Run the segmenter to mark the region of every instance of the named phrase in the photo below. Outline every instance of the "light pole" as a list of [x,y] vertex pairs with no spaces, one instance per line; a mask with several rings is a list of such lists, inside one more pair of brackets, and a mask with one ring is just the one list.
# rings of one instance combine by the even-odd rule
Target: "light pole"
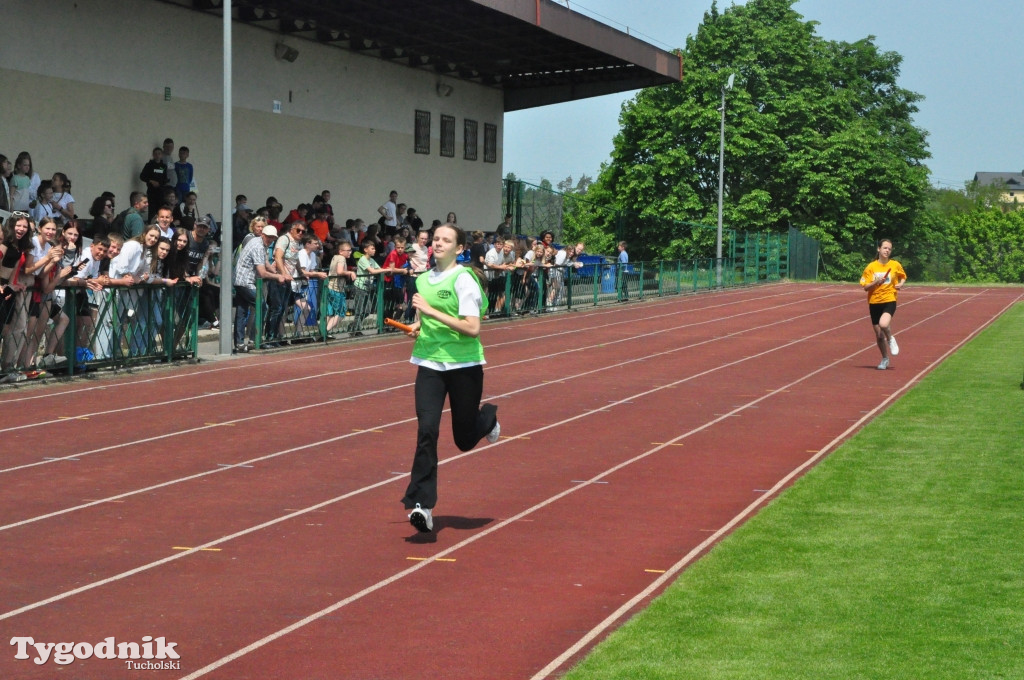
[[730,74],[726,83],[721,89],[721,106],[719,110],[721,114],[720,141],[719,168],[717,229],[716,254],[717,287],[722,287],[723,227],[723,192],[724,158],[725,110],[725,92],[732,89],[734,82],[735,74]]

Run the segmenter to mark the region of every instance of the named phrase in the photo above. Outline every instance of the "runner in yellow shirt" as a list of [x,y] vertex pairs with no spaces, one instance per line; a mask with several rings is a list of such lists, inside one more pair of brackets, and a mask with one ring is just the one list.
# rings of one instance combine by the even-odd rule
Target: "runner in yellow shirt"
[[883,358],[877,368],[879,370],[887,370],[891,357],[899,354],[899,347],[891,329],[891,321],[896,309],[897,292],[905,285],[907,277],[902,265],[897,261],[890,258],[893,243],[890,239],[881,239],[877,246],[878,259],[868,264],[861,277],[860,284],[868,294],[869,311],[878,346]]

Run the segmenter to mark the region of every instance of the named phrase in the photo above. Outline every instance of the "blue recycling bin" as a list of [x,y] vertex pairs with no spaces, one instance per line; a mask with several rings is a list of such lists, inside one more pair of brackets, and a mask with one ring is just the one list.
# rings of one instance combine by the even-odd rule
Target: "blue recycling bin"
[[608,265],[603,270],[601,277],[601,293],[616,293],[616,271],[617,269],[615,265]]
[[598,266],[604,263],[604,258],[600,256],[584,255],[580,255],[577,261],[583,265],[583,266],[576,270],[576,274],[580,277],[592,277],[595,275]]

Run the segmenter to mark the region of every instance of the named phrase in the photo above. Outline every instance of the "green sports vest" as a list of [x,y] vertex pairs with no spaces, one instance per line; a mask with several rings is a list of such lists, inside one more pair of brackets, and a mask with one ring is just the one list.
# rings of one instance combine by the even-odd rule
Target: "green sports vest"
[[[420,320],[421,324],[420,333],[415,342],[412,354],[416,358],[446,363],[482,362],[484,358],[483,346],[479,339],[463,335],[439,321],[426,316],[421,315]],[[416,279],[417,291],[432,308],[458,318],[459,303],[455,288],[455,282],[462,272],[456,272],[446,277],[438,283],[431,283],[427,272]],[[486,294],[481,287],[482,306],[481,318],[489,307]],[[479,283],[474,275],[470,272],[474,282]],[[461,265],[457,269],[466,270]]]

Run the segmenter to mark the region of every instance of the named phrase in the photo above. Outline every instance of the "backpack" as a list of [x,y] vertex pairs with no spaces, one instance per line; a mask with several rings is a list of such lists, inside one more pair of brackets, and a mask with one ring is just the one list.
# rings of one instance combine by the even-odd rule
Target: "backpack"
[[123,211],[116,216],[111,223],[109,228],[108,233],[120,234],[124,235],[124,225],[127,214],[129,212],[130,208]]

